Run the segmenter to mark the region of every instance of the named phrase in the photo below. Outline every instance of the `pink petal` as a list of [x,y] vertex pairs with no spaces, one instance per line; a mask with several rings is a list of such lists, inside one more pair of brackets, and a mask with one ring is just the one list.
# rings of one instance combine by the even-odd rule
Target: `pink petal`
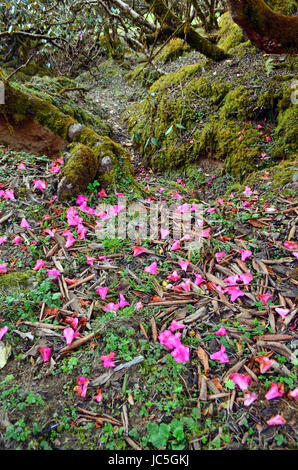
[[245,394],[244,397],[244,405],[245,407],[249,407],[254,401],[258,399],[258,395],[254,392],[250,392],[252,393]]
[[245,392],[248,388],[249,385],[252,380],[250,376],[248,375],[233,373],[230,377],[233,381],[241,390]]
[[180,323],[175,320],[173,320],[170,326],[170,330],[173,332],[177,331],[175,330],[184,329],[185,327],[186,326],[182,323]]
[[8,327],[6,326],[1,328],[0,329],[0,341],[1,341],[3,337],[8,331]]
[[214,333],[217,335],[221,336],[225,336],[227,334],[226,329],[222,326]]
[[50,358],[51,352],[51,348],[47,347],[41,347],[40,349],[39,347],[39,352],[41,355],[43,359],[43,362],[48,362]]
[[273,383],[268,391],[265,396],[267,400],[270,400],[276,398],[282,397],[284,394],[284,392],[283,385],[275,384]]
[[225,351],[226,351],[226,349],[222,344],[220,350],[211,355],[210,354],[210,359],[213,360],[218,360],[221,364],[225,363],[229,363],[229,359]]
[[178,263],[182,270],[183,270],[186,272],[187,270],[188,265],[189,267],[190,261],[179,261]]
[[33,269],[33,270],[37,271],[41,269],[41,268],[45,268],[45,263],[42,259],[38,259],[40,260],[37,260],[35,265]]
[[133,256],[138,256],[143,253],[146,253],[147,250],[141,247],[137,246],[134,246],[132,247],[133,251]]
[[286,420],[280,415],[275,415],[274,417],[270,418],[271,419],[267,421],[267,424],[271,426],[276,425],[282,425],[286,423]]
[[115,354],[114,352],[110,352],[110,354],[105,356],[101,356],[101,360],[103,361],[103,367],[106,368],[111,368],[115,367],[114,358],[115,358]]
[[5,263],[0,263],[0,274],[6,274],[7,272],[7,264]]
[[144,268],[144,270],[148,273],[153,274],[151,275],[157,274],[157,263],[155,262],[150,265]]
[[189,360],[190,353],[190,349],[187,347],[181,344],[177,347],[171,352],[171,356],[178,362],[188,362]]
[[98,286],[100,287],[97,287],[96,291],[100,296],[101,300],[105,300],[106,296],[108,292],[108,287],[104,287]]

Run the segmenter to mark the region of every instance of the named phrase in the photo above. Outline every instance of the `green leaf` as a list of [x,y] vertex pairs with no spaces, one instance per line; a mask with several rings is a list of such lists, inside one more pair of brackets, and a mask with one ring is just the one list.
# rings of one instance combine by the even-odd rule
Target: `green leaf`
[[158,142],[156,138],[152,137],[151,140],[152,144],[156,146],[157,148],[159,146]]
[[226,380],[224,384],[225,384],[225,388],[229,389],[230,390],[234,390],[235,388],[235,384],[231,379],[227,379],[229,380]]
[[169,135],[172,131],[173,129],[173,125],[171,125],[169,129],[165,132],[165,136]]
[[176,127],[180,129],[186,129],[183,125],[179,124],[176,124]]

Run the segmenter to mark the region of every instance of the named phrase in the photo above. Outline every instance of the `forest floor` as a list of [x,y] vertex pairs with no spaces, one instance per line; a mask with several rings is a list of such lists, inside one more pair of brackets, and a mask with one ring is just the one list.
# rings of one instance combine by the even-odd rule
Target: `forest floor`
[[[124,69],[107,64],[90,86],[89,98],[105,104],[104,110],[114,131],[113,138],[132,152],[137,178],[146,188],[151,196],[143,200],[128,187],[123,197],[115,189],[106,194],[97,181],[90,185],[84,197],[62,205],[51,191],[51,183],[62,164],[61,158],[52,163],[46,158],[0,147],[0,336],[0,449],[174,449],[249,449],[294,449],[296,445],[297,394],[295,369],[297,365],[296,309],[298,244],[294,240],[298,207],[294,197],[281,197],[277,192],[268,200],[271,181],[270,172],[264,171],[260,180],[252,187],[230,193],[226,191],[233,181],[207,162],[198,170],[197,185],[187,181],[184,173],[157,174],[144,167],[120,118],[128,104],[142,98],[146,92],[140,85],[127,83]],[[188,212],[196,203],[202,216],[202,247],[190,249],[183,235],[174,240],[165,233],[149,234],[150,208],[176,206],[179,215]],[[148,213],[145,220],[147,235],[139,234],[135,240],[113,236],[100,237],[95,211],[100,211],[102,224],[108,215],[121,219],[124,196],[127,206],[137,204],[128,217],[131,224],[136,221],[140,206]],[[71,326],[77,334],[68,347],[63,332]],[[44,346],[51,349],[50,359],[44,363],[40,351]],[[158,224],[151,215],[151,230],[159,230]],[[111,355],[110,366],[101,357]]]

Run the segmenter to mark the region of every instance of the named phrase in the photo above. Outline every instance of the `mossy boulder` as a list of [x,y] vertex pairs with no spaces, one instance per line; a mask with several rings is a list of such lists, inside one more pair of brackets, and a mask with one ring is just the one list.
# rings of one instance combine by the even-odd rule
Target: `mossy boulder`
[[26,271],[14,272],[6,274],[0,276],[0,295],[6,295],[10,294],[14,292],[20,292],[24,293],[36,286],[36,272],[33,270],[28,270]]
[[238,45],[247,41],[247,40],[243,34],[242,30],[233,20],[229,12],[223,14],[220,18],[219,24],[220,28],[218,34],[219,37],[218,46],[227,52]]
[[282,13],[286,15],[291,15],[296,13],[298,8],[297,1],[295,0],[265,0],[265,3],[271,8],[275,11]]
[[163,63],[166,63],[174,60],[181,56],[186,52],[189,52],[191,49],[187,42],[186,43],[183,39],[177,38],[173,38],[165,45],[157,56],[157,60],[158,60]]

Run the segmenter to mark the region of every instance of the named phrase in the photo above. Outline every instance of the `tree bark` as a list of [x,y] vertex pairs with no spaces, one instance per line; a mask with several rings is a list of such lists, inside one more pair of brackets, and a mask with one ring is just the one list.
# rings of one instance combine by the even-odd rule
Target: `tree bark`
[[158,19],[163,29],[166,24],[171,34],[177,31],[176,36],[186,40],[189,45],[207,57],[217,61],[225,60],[228,56],[224,51],[213,44],[207,39],[203,37],[198,33],[189,25],[185,25],[182,20],[176,16],[174,12],[168,8],[164,1],[165,0],[144,0],[150,7],[152,12]]
[[233,20],[241,27],[244,33],[256,47],[269,53],[284,54],[282,53],[298,54],[298,16],[288,16],[281,14],[275,12],[268,7],[263,0],[227,0],[227,4]]

